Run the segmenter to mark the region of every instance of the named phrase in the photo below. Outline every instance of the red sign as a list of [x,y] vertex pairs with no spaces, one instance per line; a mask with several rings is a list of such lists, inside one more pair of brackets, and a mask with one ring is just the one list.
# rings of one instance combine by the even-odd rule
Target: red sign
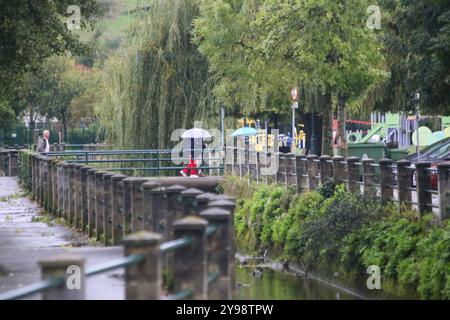
[[299,88],[297,87],[292,87],[290,91],[291,99],[293,102],[297,102],[299,99]]

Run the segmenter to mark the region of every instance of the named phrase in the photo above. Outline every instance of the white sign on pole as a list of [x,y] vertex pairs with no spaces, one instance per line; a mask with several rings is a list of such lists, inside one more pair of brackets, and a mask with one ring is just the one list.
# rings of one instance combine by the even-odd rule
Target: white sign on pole
[[299,107],[299,106],[298,102],[293,102],[291,106],[292,109],[298,109]]

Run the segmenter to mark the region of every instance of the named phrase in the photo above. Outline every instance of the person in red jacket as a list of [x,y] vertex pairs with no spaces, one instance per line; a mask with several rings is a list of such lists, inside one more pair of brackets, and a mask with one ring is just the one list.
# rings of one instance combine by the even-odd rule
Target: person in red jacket
[[198,177],[199,175],[199,171],[196,163],[194,159],[191,158],[187,166],[182,170],[180,172],[183,176]]

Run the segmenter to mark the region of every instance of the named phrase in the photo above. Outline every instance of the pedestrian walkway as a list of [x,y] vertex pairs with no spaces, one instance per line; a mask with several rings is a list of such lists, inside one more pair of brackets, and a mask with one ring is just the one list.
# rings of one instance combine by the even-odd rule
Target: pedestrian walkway
[[[40,280],[40,271],[37,263],[39,259],[64,254],[78,254],[85,257],[87,266],[94,265],[123,256],[122,247],[103,247],[90,245],[87,238],[75,231],[47,219],[45,215],[39,214],[41,210],[37,204],[25,196],[19,186],[15,177],[0,177],[0,293],[33,283]],[[87,283],[86,294],[86,299],[124,299],[123,273],[122,269],[90,278]],[[30,298],[39,300],[39,294]]]

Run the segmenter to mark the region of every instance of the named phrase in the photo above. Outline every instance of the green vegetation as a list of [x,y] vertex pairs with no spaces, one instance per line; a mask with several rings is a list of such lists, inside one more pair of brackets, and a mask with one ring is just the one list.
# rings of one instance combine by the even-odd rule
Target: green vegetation
[[[332,274],[337,271],[349,279],[367,279],[366,268],[371,265],[377,265],[381,268],[383,288],[386,292],[396,295],[416,296],[425,299],[450,299],[450,222],[441,227],[432,225],[430,216],[424,216],[419,219],[417,212],[400,212],[392,205],[381,205],[377,202],[365,199],[360,196],[346,192],[342,186],[334,186],[330,181],[319,190],[298,195],[279,186],[259,186],[251,197],[239,199],[235,219],[236,232],[238,244],[241,250],[256,252],[267,249],[279,257],[296,263],[306,270]],[[232,189],[228,183],[228,190]]]
[[151,1],[148,11],[137,11],[138,19],[131,25],[129,35],[118,55],[111,58],[105,65],[105,75],[102,89],[103,97],[97,109],[105,129],[107,141],[114,145],[130,149],[137,148],[166,148],[172,145],[171,136],[174,129],[191,127],[195,120],[206,120],[213,109],[207,60],[198,51],[191,41],[192,21],[198,14],[198,7],[194,1],[167,0],[169,1]]
[[68,7],[75,4],[79,6],[82,13],[80,23],[82,30],[93,26],[94,19],[102,15],[104,7],[97,1],[91,0],[79,0],[75,3],[69,0],[53,1],[31,1],[20,0],[16,1],[1,1],[0,6],[0,23],[2,27],[0,41],[0,65],[1,69],[0,78],[0,126],[4,120],[3,115],[15,117],[26,105],[16,106],[12,105],[13,97],[13,90],[21,81],[22,75],[27,71],[34,72],[40,69],[42,62],[54,54],[58,55],[70,52],[77,54],[82,54],[88,51],[88,47],[80,42],[78,36],[67,27],[67,18],[71,16],[67,11]]

